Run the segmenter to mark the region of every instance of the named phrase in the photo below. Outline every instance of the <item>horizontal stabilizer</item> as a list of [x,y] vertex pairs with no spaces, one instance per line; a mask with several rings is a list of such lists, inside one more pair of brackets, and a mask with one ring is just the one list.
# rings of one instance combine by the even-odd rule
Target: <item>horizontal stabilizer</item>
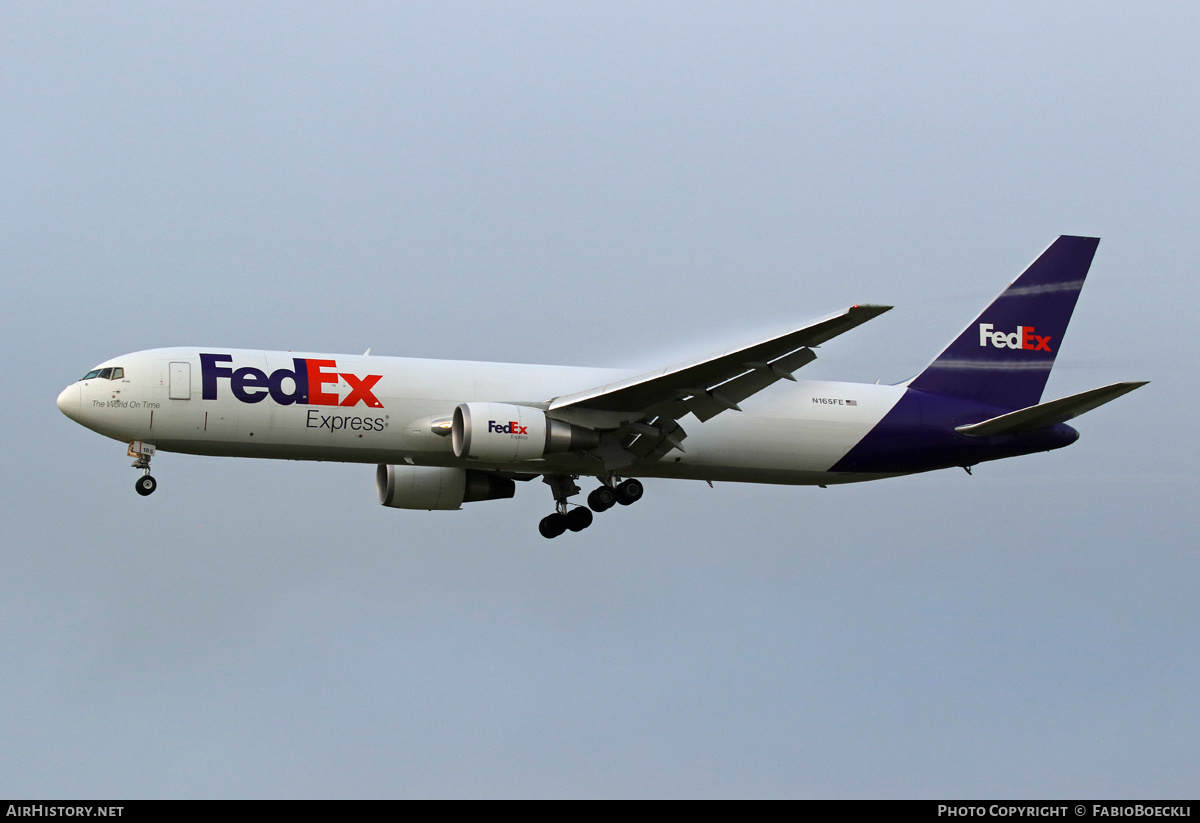
[[1029,430],[1050,427],[1074,418],[1113,400],[1146,384],[1148,381],[1118,383],[1032,406],[992,418],[983,422],[956,427],[955,431],[965,435],[980,437],[1014,433]]

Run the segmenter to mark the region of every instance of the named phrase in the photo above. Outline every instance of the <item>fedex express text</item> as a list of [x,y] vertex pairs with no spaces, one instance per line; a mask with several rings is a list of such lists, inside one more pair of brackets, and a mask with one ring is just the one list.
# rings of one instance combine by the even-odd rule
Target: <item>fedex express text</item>
[[[269,374],[255,367],[230,368],[220,364],[233,362],[232,355],[200,353],[203,400],[214,400],[218,398],[219,380],[228,380],[230,392],[242,403],[258,403],[268,396],[279,405],[304,405],[352,407],[361,404],[377,409],[385,408],[372,391],[381,379],[383,375],[368,375],[363,378],[351,373],[337,372],[337,360],[293,358],[293,369],[280,368]],[[343,398],[322,388],[327,384],[336,384],[341,377],[351,389]],[[288,392],[287,382],[292,384]]]

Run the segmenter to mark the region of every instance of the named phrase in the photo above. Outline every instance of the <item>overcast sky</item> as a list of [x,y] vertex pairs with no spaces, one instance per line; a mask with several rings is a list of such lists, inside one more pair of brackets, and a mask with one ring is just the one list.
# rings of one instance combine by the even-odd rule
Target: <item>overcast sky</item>
[[[1180,4],[222,3],[7,3],[0,6],[0,265],[10,398],[3,404],[0,563],[0,795],[47,797],[664,796],[1195,797],[1200,749],[1196,385],[1200,185],[1200,5]],[[431,514],[379,507],[372,467],[157,455],[155,496],[138,497],[124,446],[76,426],[55,409],[56,394],[100,360],[163,345],[209,345],[625,367],[658,366],[867,301],[897,309],[823,347],[805,376],[889,383],[914,375],[1058,234],[1103,238],[1045,399],[1126,379],[1153,383],[1076,421],[1082,438],[1067,450],[957,470],[829,490],[651,480],[639,504],[600,515],[589,530],[547,542],[535,530],[552,501],[542,483],[523,484],[515,499]]]

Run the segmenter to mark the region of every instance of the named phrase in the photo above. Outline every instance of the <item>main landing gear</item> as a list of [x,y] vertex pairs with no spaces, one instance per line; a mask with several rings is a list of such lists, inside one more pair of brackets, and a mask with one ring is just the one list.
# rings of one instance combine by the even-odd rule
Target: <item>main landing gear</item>
[[638,480],[630,478],[614,487],[606,484],[599,487],[589,494],[587,501],[590,508],[597,513],[605,511],[617,504],[628,506],[640,499],[644,491],[643,485]]
[[559,536],[568,530],[575,532],[581,531],[591,525],[593,518],[592,512],[584,507],[577,506],[566,512],[556,512],[545,517],[539,523],[539,532],[543,537],[552,538]]
[[128,455],[135,458],[132,468],[141,469],[144,474],[135,481],[135,489],[140,496],[147,496],[153,493],[157,487],[157,481],[150,474],[150,462],[155,450],[154,445],[134,440],[130,445]]
[[545,517],[539,522],[539,533],[550,540],[569,530],[575,532],[582,531],[593,523],[593,512],[600,513],[617,504],[629,506],[643,496],[644,488],[640,481],[630,478],[615,486],[615,477],[610,477],[602,480],[603,485],[592,491],[587,498],[588,507],[578,506],[571,508],[567,498],[581,492],[573,476],[549,475],[542,478],[550,486],[555,499],[556,512]]
[[539,533],[550,540],[562,534],[567,530],[580,531],[590,526],[593,518],[591,511],[582,507],[569,508],[568,498],[580,492],[580,488],[575,484],[573,476],[557,475],[547,475],[542,478],[551,488],[555,500],[556,512],[544,517],[539,523]]

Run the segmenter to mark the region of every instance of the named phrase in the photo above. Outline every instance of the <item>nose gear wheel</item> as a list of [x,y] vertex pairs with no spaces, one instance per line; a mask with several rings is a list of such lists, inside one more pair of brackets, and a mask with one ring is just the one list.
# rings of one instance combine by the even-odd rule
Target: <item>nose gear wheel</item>
[[136,458],[131,467],[141,470],[143,474],[135,483],[135,491],[142,496],[147,496],[153,493],[157,487],[157,481],[150,475],[150,467],[151,459],[155,452],[154,445],[140,441],[134,441],[129,444],[128,456]]

